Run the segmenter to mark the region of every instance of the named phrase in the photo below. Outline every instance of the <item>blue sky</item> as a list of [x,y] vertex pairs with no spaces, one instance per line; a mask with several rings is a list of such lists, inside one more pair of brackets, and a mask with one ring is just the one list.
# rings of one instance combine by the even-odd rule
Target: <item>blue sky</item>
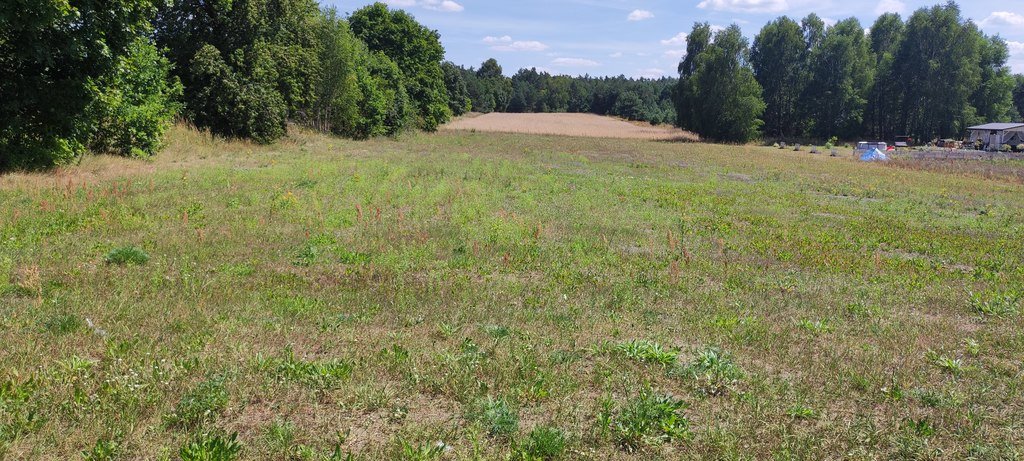
[[[720,27],[735,23],[741,26],[746,36],[751,39],[765,23],[783,14],[798,19],[813,11],[830,23],[853,15],[868,28],[878,15],[887,11],[899,12],[906,19],[915,9],[946,1],[882,0],[486,0],[386,0],[391,6],[409,11],[422,23],[440,32],[448,59],[458,64],[477,66],[489,57],[497,58],[508,75],[523,67],[532,67],[558,74],[623,75],[634,77],[674,76],[676,66],[685,49],[685,35],[695,21],[705,21]],[[965,17],[972,19],[989,35],[998,34],[1008,42],[1011,53],[1010,64],[1016,73],[1024,73],[1024,0],[972,0],[959,2]],[[353,11],[373,1],[325,0],[343,13]]]

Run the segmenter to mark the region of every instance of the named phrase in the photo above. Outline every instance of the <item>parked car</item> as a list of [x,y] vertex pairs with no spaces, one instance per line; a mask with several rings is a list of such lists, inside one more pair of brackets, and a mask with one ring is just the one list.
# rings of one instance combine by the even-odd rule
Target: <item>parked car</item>
[[888,147],[886,143],[882,141],[862,141],[857,143],[856,151],[867,151],[876,148],[880,151],[885,152]]
[[901,136],[896,136],[895,139],[894,144],[896,148],[902,148],[913,147],[914,143],[913,137],[908,135]]

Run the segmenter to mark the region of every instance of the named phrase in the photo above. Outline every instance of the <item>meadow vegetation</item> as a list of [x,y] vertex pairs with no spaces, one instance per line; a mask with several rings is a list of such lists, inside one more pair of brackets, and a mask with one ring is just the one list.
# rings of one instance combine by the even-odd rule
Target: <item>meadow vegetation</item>
[[0,176],[0,424],[0,458],[15,459],[823,459],[1013,459],[1021,455],[1024,278],[1024,187],[1015,176],[993,177],[970,171],[918,170],[766,148],[450,131],[356,142],[300,131],[271,146],[222,139],[173,126],[165,152],[150,160],[96,156],[49,174],[21,173]]

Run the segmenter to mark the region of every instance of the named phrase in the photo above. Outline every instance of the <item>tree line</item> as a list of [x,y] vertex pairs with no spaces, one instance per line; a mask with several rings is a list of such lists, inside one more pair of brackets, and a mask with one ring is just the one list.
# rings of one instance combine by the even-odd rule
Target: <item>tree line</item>
[[393,134],[411,127],[432,131],[452,117],[441,64],[445,55],[438,33],[423,26],[408,14],[379,3],[359,9],[346,18],[309,0],[43,0],[36,2],[2,2],[0,12],[0,169],[37,168],[69,163],[87,151],[108,152],[131,156],[148,156],[159,150],[164,132],[177,116],[213,134],[270,143],[284,135],[289,121],[354,139]]
[[905,21],[897,14],[882,14],[867,32],[853,17],[828,26],[813,13],[799,22],[783,16],[765,25],[750,44],[736,25],[716,31],[706,23],[695,24],[688,37],[687,53],[678,66],[679,78],[571,77],[523,68],[508,78],[494,58],[475,69],[448,63],[438,33],[419,24],[411,15],[378,2],[344,17],[312,0],[40,0],[36,2],[0,2],[0,170],[47,167],[71,162],[88,151],[145,157],[160,149],[164,132],[176,118],[217,135],[271,143],[285,134],[288,122],[355,139],[392,135],[407,129],[431,130],[464,112],[587,112],[655,123],[673,123],[713,140],[746,141],[760,137],[783,139],[915,136],[918,140],[958,136],[972,123],[1018,119],[1024,112],[1024,75],[1010,75],[1007,44],[964,20],[955,2],[920,9]]
[[828,26],[814,13],[799,21],[783,16],[765,25],[750,44],[735,25],[714,33],[709,23],[696,23],[688,36],[687,53],[679,67],[680,80],[675,93],[678,125],[710,139],[745,142],[761,136],[774,139],[849,139],[865,137],[887,140],[908,134],[920,142],[961,136],[967,127],[980,123],[1018,121],[1024,112],[1024,76],[1011,74],[1007,62],[1009,55],[1006,42],[997,36],[987,36],[972,22],[964,20],[956,2],[916,10],[906,21],[893,12],[881,15],[867,32],[855,17]]
[[675,122],[675,109],[673,105],[673,93],[677,80],[673,78],[648,79],[644,78],[634,79],[623,76],[605,77],[555,75],[532,68],[519,70],[511,77],[506,77],[500,64],[493,57],[481,64],[478,69],[464,67],[448,62],[444,64],[447,86],[451,99],[453,113],[460,115],[470,110],[483,113],[496,112],[529,113],[590,113],[615,116],[655,124]]

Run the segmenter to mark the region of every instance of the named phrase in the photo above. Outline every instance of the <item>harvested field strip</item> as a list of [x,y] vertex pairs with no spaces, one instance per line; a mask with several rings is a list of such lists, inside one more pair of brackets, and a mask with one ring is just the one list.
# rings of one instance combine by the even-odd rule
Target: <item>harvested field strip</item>
[[519,133],[587,137],[679,141],[697,141],[696,135],[675,128],[630,122],[618,119],[590,114],[551,114],[545,113],[539,114],[491,113],[481,115],[464,117],[454,121],[443,128],[450,130],[471,130],[489,132]]

